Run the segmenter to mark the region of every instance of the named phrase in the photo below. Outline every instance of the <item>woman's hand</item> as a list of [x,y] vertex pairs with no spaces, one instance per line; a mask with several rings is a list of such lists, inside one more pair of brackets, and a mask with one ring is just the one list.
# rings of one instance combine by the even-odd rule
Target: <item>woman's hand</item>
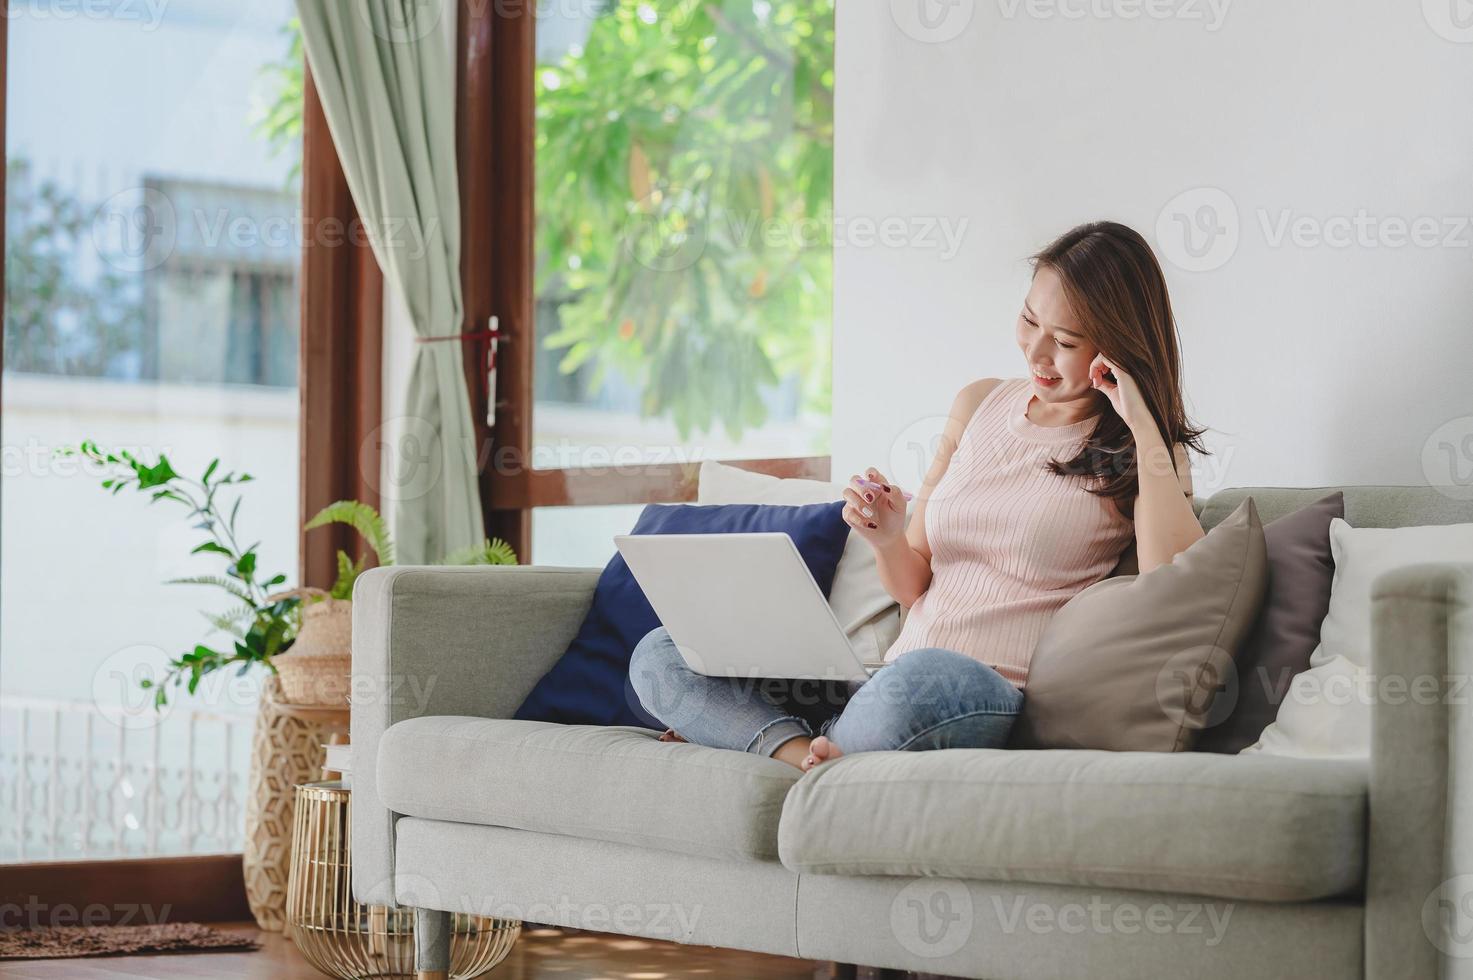
[[[1149,410],[1134,379],[1101,352],[1091,363],[1090,372],[1092,386],[1105,393],[1113,409],[1134,433],[1141,422],[1152,422]],[[1113,384],[1105,376],[1107,372],[1112,373],[1116,380]]]
[[[843,496],[847,503],[842,512],[843,519],[876,550],[902,537],[905,531],[906,503],[900,488],[892,484],[876,469],[871,466],[862,476],[855,474],[843,492]],[[864,479],[875,485],[865,484]]]

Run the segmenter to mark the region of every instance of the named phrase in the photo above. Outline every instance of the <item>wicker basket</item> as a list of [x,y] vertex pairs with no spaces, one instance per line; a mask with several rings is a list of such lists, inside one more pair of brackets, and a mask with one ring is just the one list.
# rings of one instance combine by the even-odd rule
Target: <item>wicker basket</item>
[[319,588],[303,587],[272,595],[273,600],[299,594],[302,598],[303,625],[290,649],[272,660],[278,672],[286,701],[293,704],[339,708],[347,707],[351,678],[352,601],[331,598],[329,593]]
[[324,744],[345,741],[351,720],[347,707],[332,709],[285,704],[278,676],[268,676],[264,683],[254,731],[248,795],[246,803],[243,869],[248,901],[253,916],[261,929],[281,931],[285,923],[295,786],[319,777],[324,760]]
[[[366,978],[413,980],[416,975],[413,909],[361,905],[352,898],[350,792],[337,781],[308,783],[297,787],[285,932],[310,964],[329,976],[351,980]],[[477,977],[496,967],[510,952],[522,931],[520,921],[456,913],[453,917],[448,977],[454,980]]]

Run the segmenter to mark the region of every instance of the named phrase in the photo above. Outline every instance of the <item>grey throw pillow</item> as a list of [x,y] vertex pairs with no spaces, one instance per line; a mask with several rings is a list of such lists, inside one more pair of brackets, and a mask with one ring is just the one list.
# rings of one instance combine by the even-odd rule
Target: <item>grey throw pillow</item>
[[1228,517],[1168,563],[1143,574],[1109,577],[1079,592],[1051,618],[1035,650],[1025,686],[1023,707],[1010,740],[1015,748],[1069,748],[1171,752],[1185,750],[1212,720],[1211,707],[1218,691],[1232,682],[1233,660],[1257,618],[1266,591],[1267,565],[1264,533],[1254,501],[1250,496]]
[[1295,676],[1309,668],[1311,656],[1320,640],[1320,629],[1329,609],[1334,570],[1329,527],[1333,518],[1344,518],[1344,493],[1338,491],[1270,523],[1264,527],[1269,572],[1267,592],[1262,612],[1236,660],[1236,703],[1227,710],[1228,692],[1224,692],[1210,714],[1216,719],[1229,709],[1231,713],[1202,733],[1195,750],[1234,754],[1257,741],[1265,728],[1273,722]]

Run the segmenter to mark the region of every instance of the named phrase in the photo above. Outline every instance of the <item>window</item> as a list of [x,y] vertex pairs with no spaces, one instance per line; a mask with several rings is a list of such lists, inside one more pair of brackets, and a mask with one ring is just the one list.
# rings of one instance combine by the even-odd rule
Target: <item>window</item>
[[64,17],[55,5],[13,4],[9,15],[6,121],[5,373],[0,418],[5,463],[0,501],[0,658],[0,862],[231,852],[240,848],[248,754],[258,678],[216,677],[192,697],[176,691],[166,714],[155,715],[137,681],[198,642],[230,642],[200,615],[225,613],[224,593],[208,586],[163,584],[166,579],[221,573],[209,555],[189,555],[201,533],[187,526],[184,510],[133,492],[112,497],[89,466],[52,453],[86,439],[151,455],[165,453],[180,472],[198,477],[211,459],[256,478],[242,489],[241,537],[258,541],[262,567],[293,575],[298,549],[298,306],[301,67],[289,0],[189,0],[148,8],[126,4],[77,5]]
[[[832,312],[833,2],[829,0],[611,0],[601,5],[552,5],[537,21],[535,69],[535,334],[531,462],[539,470],[601,469],[614,482],[648,464],[828,456]],[[613,553],[611,534],[628,531],[639,509],[632,495],[627,505],[586,508],[535,508],[532,561],[599,565]]]

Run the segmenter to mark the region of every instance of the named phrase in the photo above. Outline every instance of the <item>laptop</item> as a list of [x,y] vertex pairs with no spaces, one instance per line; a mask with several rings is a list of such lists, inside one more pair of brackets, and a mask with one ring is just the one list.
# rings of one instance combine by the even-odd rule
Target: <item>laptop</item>
[[780,531],[702,534],[615,535],[613,541],[690,669],[707,676],[863,681],[885,663],[866,663],[854,649],[789,534]]

